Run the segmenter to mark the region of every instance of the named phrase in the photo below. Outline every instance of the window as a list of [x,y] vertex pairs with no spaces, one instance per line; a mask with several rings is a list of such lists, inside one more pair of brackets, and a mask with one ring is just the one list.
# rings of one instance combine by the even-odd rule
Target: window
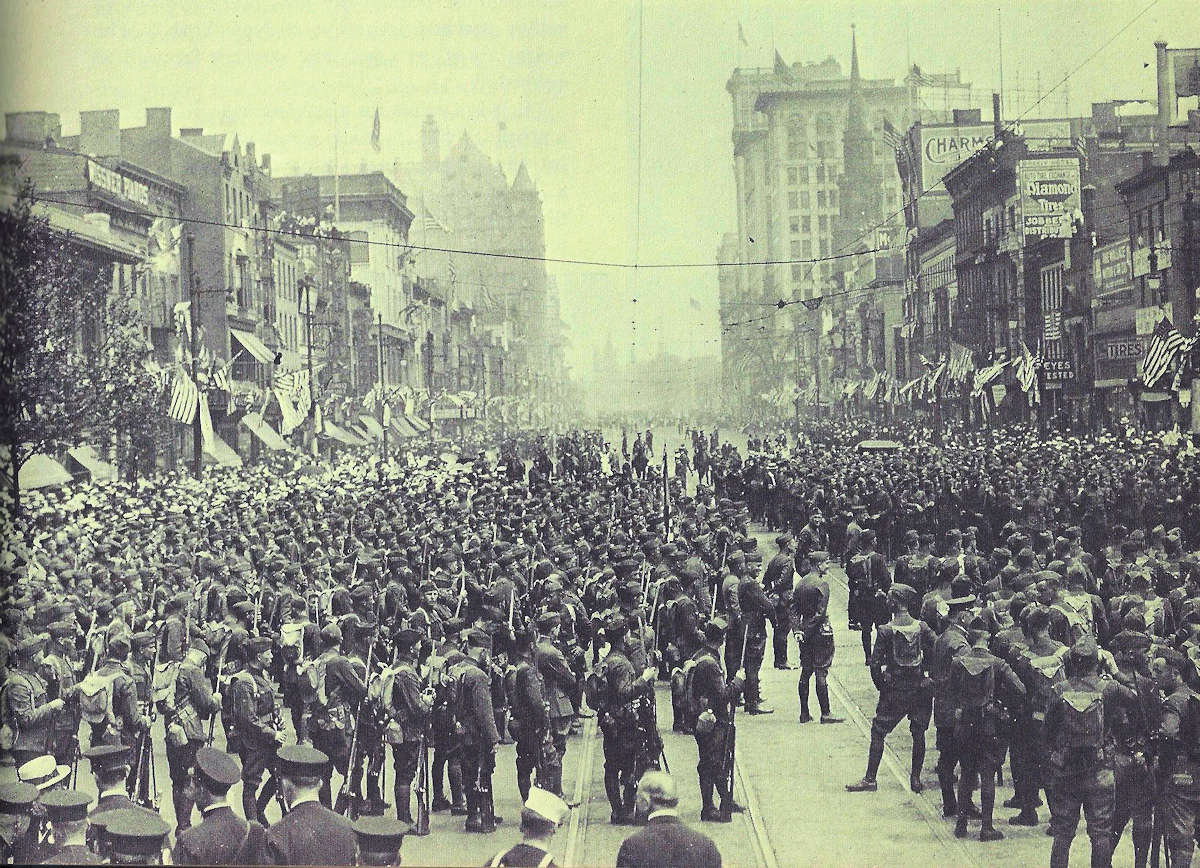
[[816,170],[816,179],[818,183],[824,183],[826,180],[826,168],[824,164],[819,164]]
[[803,241],[802,250],[802,256],[805,258],[812,258],[812,245],[811,241],[807,239]]
[[830,207],[837,207],[838,197],[838,192],[836,188],[829,190],[829,203]]
[[806,234],[811,232],[811,218],[808,216],[804,216],[801,220],[802,231]]
[[798,240],[792,240],[790,243],[790,255],[794,258],[801,257],[801,242]]
[[820,241],[820,252],[821,256],[828,256],[830,252],[830,240],[827,238],[822,238]]
[[787,169],[787,177],[789,185],[794,186],[797,184],[797,169],[793,167]]
[[350,262],[353,264],[364,264],[370,261],[370,253],[369,236],[368,232],[364,230],[352,231],[345,233],[350,242],[348,246],[350,255]]
[[826,216],[821,216],[818,218],[819,234],[826,234],[829,230],[829,218]]
[[800,196],[800,205],[802,209],[806,209],[810,208],[810,193],[807,191],[801,191]]
[[793,282],[798,282],[802,281],[805,267],[804,264],[798,263],[793,263],[791,267],[791,274]]
[[800,230],[800,218],[794,216],[790,218],[790,223],[789,227],[792,234],[797,234]]
[[827,151],[827,143],[823,141],[818,141],[816,147],[817,157],[820,159],[824,159],[829,155]]
[[827,203],[826,194],[825,190],[819,190],[817,196],[817,204],[819,208],[825,208]]
[[788,204],[790,209],[794,210],[798,208],[798,195],[796,191],[789,191],[788,196]]

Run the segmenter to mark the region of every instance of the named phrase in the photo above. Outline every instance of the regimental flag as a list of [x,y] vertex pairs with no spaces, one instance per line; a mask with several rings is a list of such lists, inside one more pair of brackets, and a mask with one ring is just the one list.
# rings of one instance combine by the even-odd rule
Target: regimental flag
[[199,391],[194,382],[182,370],[177,370],[173,382],[170,407],[168,413],[171,418],[185,425],[193,424],[198,407]]
[[1164,316],[1156,325],[1141,365],[1141,379],[1146,388],[1152,388],[1170,368],[1178,356],[1183,352],[1188,342],[1174,327],[1169,318]]
[[375,111],[372,130],[370,139],[370,143],[375,152],[379,153],[381,149],[380,143],[381,129],[381,124],[378,106]]

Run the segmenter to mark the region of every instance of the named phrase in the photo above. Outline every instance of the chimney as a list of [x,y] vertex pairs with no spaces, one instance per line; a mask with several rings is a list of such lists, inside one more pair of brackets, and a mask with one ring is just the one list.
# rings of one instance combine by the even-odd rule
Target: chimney
[[203,128],[180,128],[180,138],[199,137],[203,135]]
[[427,115],[422,125],[422,159],[425,166],[434,165],[440,162],[440,154],[439,131],[438,126],[432,115]]
[[6,126],[6,141],[43,145],[48,137],[56,141],[61,137],[60,115],[37,111],[39,112],[25,112],[9,113],[5,114]]
[[158,139],[169,139],[172,135],[172,109],[168,107],[147,107],[146,112],[146,127],[150,137]]
[[1157,81],[1157,112],[1156,135],[1154,154],[1155,164],[1166,166],[1169,162],[1169,130],[1175,111],[1175,93],[1171,90],[1169,60],[1166,40],[1157,40],[1154,44],[1156,49]]
[[118,156],[121,151],[121,140],[119,124],[119,109],[80,112],[81,129],[79,143],[79,150],[86,154],[98,156]]
[[269,153],[262,155],[261,162],[261,171],[265,174],[270,175],[271,169],[271,157]]

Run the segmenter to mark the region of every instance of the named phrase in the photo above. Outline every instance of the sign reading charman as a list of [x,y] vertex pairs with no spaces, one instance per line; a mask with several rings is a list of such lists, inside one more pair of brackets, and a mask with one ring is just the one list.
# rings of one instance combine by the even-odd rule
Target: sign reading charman
[[[926,126],[920,127],[922,184],[924,190],[940,189],[940,182],[944,175],[987,146],[993,136],[993,125],[946,126]],[[1071,145],[1070,121],[1031,120],[1013,124],[1013,131],[1024,137],[1030,151],[1047,151]]]
[[1018,180],[1024,236],[1028,239],[1069,238],[1073,235],[1072,216],[1080,207],[1080,171],[1078,158],[1024,159],[1018,165]]
[[125,174],[89,159],[85,164],[86,178],[93,187],[115,196],[128,200],[143,206],[150,206],[149,186]]

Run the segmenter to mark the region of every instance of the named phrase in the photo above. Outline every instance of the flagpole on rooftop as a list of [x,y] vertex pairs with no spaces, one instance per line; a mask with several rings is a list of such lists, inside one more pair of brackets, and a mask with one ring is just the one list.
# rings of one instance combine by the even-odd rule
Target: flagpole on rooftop
[[340,177],[339,152],[338,107],[335,100],[334,113],[334,127],[333,131],[334,135],[334,218],[335,222],[340,221]]

